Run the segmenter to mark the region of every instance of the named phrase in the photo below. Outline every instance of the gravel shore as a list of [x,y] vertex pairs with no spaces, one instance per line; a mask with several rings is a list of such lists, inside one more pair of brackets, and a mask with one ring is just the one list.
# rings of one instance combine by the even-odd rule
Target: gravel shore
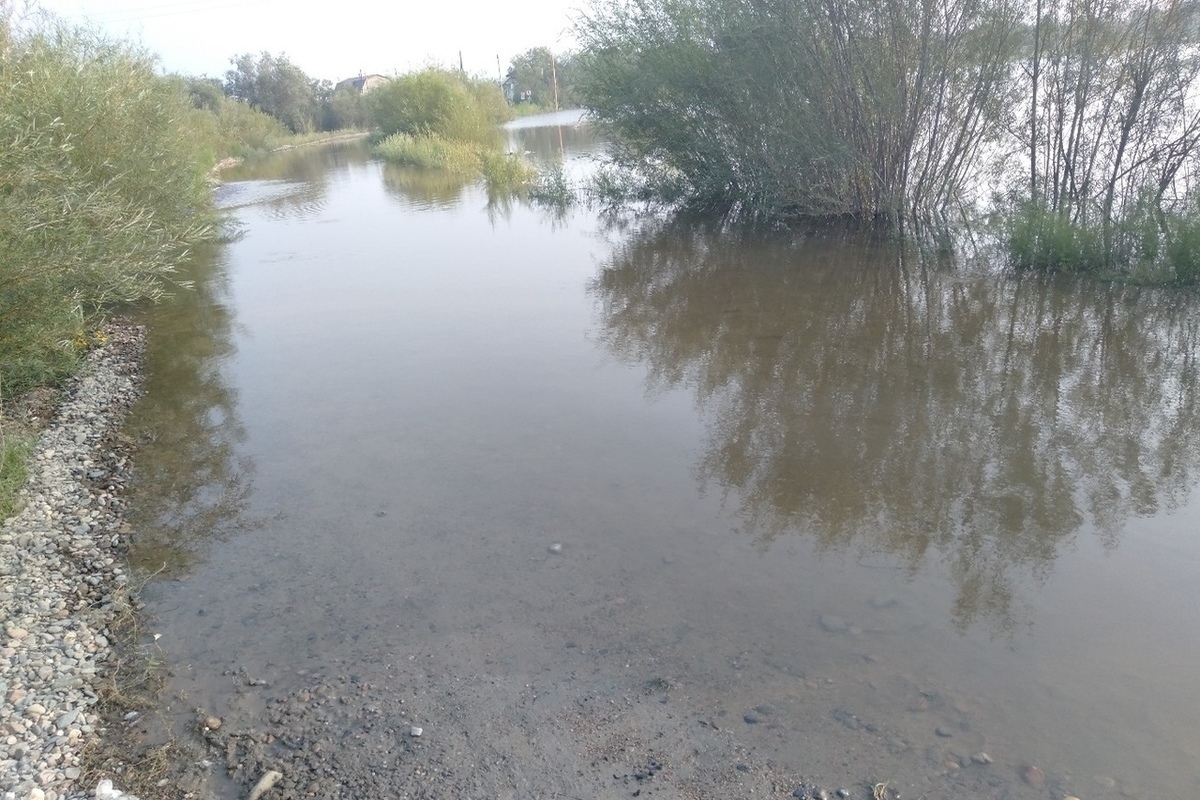
[[144,329],[126,324],[105,329],[106,341],[89,353],[78,375],[71,381],[51,422],[40,432],[21,494],[22,509],[0,526],[0,616],[4,629],[0,644],[0,792],[5,800],[53,800],[90,795],[92,787],[81,786],[80,750],[97,734],[99,692],[113,660],[110,627],[127,607],[122,512],[127,461],[117,432],[139,391],[138,368],[144,342]]

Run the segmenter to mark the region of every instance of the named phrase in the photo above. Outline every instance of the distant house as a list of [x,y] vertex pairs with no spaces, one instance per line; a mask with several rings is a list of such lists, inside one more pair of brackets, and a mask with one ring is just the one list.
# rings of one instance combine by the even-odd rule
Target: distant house
[[364,94],[382,85],[390,80],[388,77],[376,74],[365,75],[361,73],[357,76],[340,81],[336,85],[335,90],[345,87],[353,88],[361,94]]

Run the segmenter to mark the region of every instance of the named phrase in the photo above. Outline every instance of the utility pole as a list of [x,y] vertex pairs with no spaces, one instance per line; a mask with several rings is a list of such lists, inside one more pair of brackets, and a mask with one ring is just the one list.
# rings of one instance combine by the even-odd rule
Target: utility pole
[[459,58],[460,74],[465,75],[465,70],[463,64],[463,55],[461,49],[459,52]]
[[555,59],[552,52],[550,55],[550,59],[552,71],[552,78],[554,94],[554,105],[556,113],[559,109],[559,96],[556,72]]
[[496,54],[496,59],[498,74],[498,82],[502,87],[504,82],[500,59],[500,55]]

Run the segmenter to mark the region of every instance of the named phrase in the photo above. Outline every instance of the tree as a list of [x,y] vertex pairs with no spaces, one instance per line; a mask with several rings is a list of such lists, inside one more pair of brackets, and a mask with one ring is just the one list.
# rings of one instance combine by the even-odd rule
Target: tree
[[341,86],[332,92],[329,102],[329,114],[330,130],[346,128],[367,128],[370,124],[370,114],[364,95],[357,89],[351,86]]
[[230,59],[234,68],[226,72],[225,91],[228,96],[239,99],[279,120],[295,133],[311,132],[320,126],[320,105],[317,94],[318,85],[283,55],[274,56],[264,51],[258,56],[248,53]]
[[553,54],[548,47],[535,47],[513,58],[506,76],[506,82],[512,86],[511,100],[516,103],[527,102],[540,106],[564,108],[578,106],[575,89],[579,63],[576,57],[570,53]]

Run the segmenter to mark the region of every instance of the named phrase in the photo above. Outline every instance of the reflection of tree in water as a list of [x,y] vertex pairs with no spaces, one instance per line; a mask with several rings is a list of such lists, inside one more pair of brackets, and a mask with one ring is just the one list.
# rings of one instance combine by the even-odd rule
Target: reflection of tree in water
[[1199,332],[1193,301],[1166,292],[1076,285],[1037,277],[960,279],[912,267],[909,256],[894,247],[817,238],[799,247],[745,233],[675,221],[635,235],[618,251],[593,285],[603,308],[605,342],[623,359],[648,363],[652,389],[688,385],[709,419],[709,436],[699,471],[703,483],[715,482],[738,497],[748,526],[766,545],[784,530],[810,531],[821,545],[897,555],[913,573],[933,551],[945,558],[957,587],[955,622],[963,627],[983,615],[1006,628],[1012,625],[1012,570],[1044,576],[1062,544],[1089,522],[1109,548],[1117,544],[1124,519],[1158,512],[1183,500],[1194,482],[1200,451],[1196,356]]
[[198,548],[210,539],[223,538],[247,524],[239,517],[250,494],[252,464],[237,451],[245,435],[236,415],[236,396],[222,373],[222,366],[233,350],[231,313],[224,303],[227,282],[221,246],[214,246],[195,255],[182,277],[193,281],[194,288],[178,292],[170,302],[154,310],[147,353],[145,394],[130,417],[129,430],[144,443],[138,452],[133,504],[135,510],[132,560],[142,569],[173,574],[189,570]]
[[454,174],[441,170],[421,169],[385,162],[382,173],[385,190],[407,207],[422,210],[452,209],[460,203],[467,187],[476,181],[473,177]]

